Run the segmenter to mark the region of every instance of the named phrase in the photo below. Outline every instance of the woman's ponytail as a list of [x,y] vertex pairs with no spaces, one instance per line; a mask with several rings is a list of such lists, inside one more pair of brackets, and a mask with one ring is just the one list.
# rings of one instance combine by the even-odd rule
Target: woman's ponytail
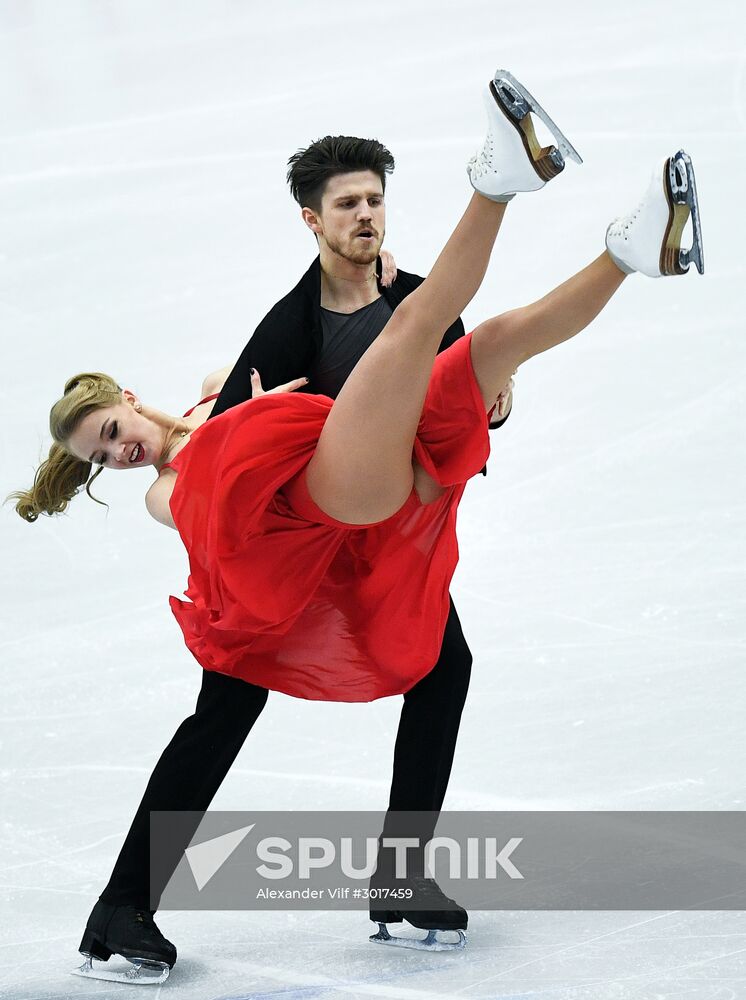
[[63,397],[55,403],[50,413],[50,430],[54,441],[47,457],[38,468],[31,489],[11,494],[7,499],[16,501],[15,508],[19,515],[28,522],[34,522],[40,514],[52,515],[62,513],[84,484],[87,495],[99,504],[105,505],[90,493],[90,485],[101,472],[101,467],[91,476],[92,464],[71,454],[65,444],[82,419],[93,410],[115,405],[121,401],[121,390],[116,381],[106,374],[94,372],[76,375],[66,382]]
[[100,469],[91,476],[91,463],[76,458],[55,442],[51,447],[47,459],[42,462],[37,471],[31,489],[11,494],[9,498],[16,501],[15,508],[19,515],[28,522],[34,522],[40,514],[52,515],[62,513],[75,495],[80,491],[80,487],[85,485],[87,494],[98,503],[103,503],[90,494],[89,488],[92,481],[99,475]]

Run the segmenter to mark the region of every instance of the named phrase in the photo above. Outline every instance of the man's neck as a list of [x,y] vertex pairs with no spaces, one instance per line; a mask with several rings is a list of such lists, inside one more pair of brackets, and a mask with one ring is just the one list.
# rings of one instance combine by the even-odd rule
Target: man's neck
[[321,248],[320,253],[321,277],[321,306],[326,309],[343,313],[352,313],[380,298],[376,277],[376,261],[369,264],[356,264],[330,251],[326,248]]

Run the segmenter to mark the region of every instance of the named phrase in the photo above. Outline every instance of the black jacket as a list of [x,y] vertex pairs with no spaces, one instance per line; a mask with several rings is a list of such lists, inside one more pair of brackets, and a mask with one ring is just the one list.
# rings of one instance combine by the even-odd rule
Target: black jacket
[[[258,370],[265,390],[307,375],[312,379],[304,391],[315,392],[312,378],[314,365],[322,345],[321,316],[320,312],[321,282],[320,260],[318,256],[295,287],[274,305],[260,323],[235,364],[214,406],[211,417],[252,397],[250,368]],[[425,280],[421,277],[398,269],[397,278],[389,288],[378,287],[381,293],[393,309]],[[463,323],[459,318],[445,333],[438,351],[444,350],[465,333]],[[381,261],[379,257],[377,267],[380,278]],[[500,426],[504,420],[490,426]]]

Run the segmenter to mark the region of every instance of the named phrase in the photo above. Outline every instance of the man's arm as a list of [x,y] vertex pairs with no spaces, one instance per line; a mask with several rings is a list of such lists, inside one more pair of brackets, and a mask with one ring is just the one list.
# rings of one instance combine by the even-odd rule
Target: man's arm
[[489,425],[490,429],[496,429],[502,426],[508,418],[512,412],[513,398],[513,380],[511,379],[509,383],[498,397],[495,409]]

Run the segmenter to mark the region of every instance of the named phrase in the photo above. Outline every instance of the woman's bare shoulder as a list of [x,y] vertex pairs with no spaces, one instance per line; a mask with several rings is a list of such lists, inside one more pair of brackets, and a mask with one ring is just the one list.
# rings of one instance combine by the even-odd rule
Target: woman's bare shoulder
[[160,523],[172,528],[176,528],[171,512],[169,503],[177,477],[175,471],[171,469],[164,469],[148,490],[145,497],[146,508],[152,517]]
[[201,398],[220,392],[234,366],[230,365],[210,373],[202,382]]

